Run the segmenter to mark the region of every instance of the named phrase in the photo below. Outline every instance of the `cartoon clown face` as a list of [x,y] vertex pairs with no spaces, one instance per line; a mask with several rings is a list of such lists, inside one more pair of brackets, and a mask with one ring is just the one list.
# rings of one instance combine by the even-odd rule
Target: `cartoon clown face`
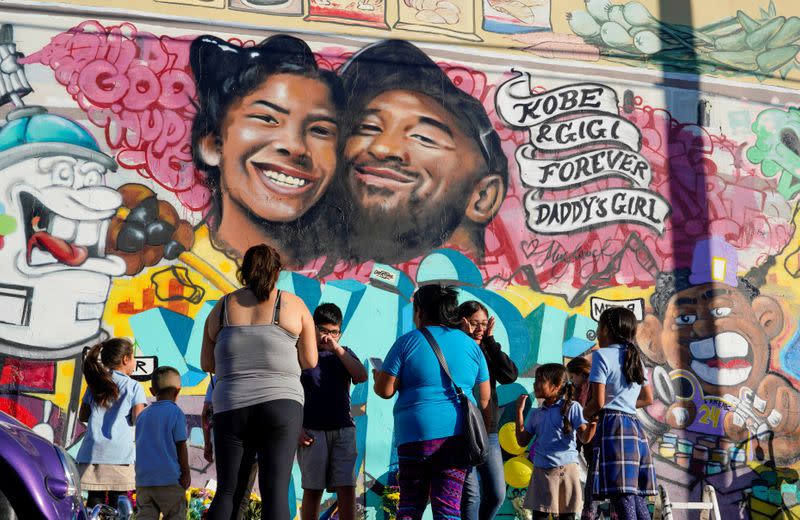
[[720,238],[712,237],[696,244],[690,269],[678,269],[672,275],[672,283],[663,282],[660,277],[652,299],[654,313],[648,314],[639,329],[638,341],[646,356],[658,364],[665,364],[672,370],[689,370],[695,376],[705,395],[738,394],[741,385],[754,389],[769,371],[770,343],[782,330],[784,318],[780,305],[773,299],[763,295],[746,279],[737,277],[738,258],[737,250]]
[[110,286],[110,278],[125,273],[125,264],[120,257],[105,254],[108,225],[123,201],[116,191],[105,186],[105,174],[116,169],[114,160],[101,152],[94,138],[83,127],[68,119],[47,113],[41,107],[23,107],[10,112],[6,125],[0,127],[0,202],[17,223],[16,230],[4,238],[5,244],[0,253],[0,352],[30,358],[55,358],[73,355],[100,333],[100,321]]

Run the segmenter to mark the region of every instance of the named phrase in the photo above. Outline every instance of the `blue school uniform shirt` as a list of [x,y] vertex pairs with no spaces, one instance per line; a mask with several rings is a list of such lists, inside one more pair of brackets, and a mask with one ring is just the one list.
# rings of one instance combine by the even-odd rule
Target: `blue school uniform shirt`
[[[442,369],[429,343],[418,329],[399,337],[387,354],[382,367],[383,371],[399,379],[398,396],[394,407],[395,437],[397,445],[418,441],[449,437],[461,433],[463,419],[458,398],[452,385]],[[485,358],[476,342],[460,330],[437,326],[427,327],[439,345],[454,379],[471,401],[475,402],[472,392],[473,387],[489,379],[488,369]]]
[[146,397],[140,385],[124,373],[114,370],[111,377],[119,390],[118,399],[107,408],[101,406],[94,401],[91,390],[87,389],[81,402],[90,406],[91,410],[86,432],[76,458],[78,463],[95,464],[133,464],[135,459],[134,438],[134,429],[131,423],[131,413],[134,406],[146,403]]
[[136,429],[136,482],[137,488],[143,486],[163,486],[177,484],[180,478],[180,465],[178,459],[176,443],[187,441],[187,425],[185,415],[175,402],[168,400],[161,400],[153,403],[144,410],[137,420]]
[[560,410],[564,399],[559,399],[553,405],[531,409],[526,419],[524,426],[525,431],[536,437],[533,461],[534,467],[545,468],[551,468],[579,462],[576,438],[576,432],[579,427],[587,423],[583,416],[583,410],[580,404],[573,401],[568,411],[567,416],[574,430],[569,434],[565,434],[563,430],[563,417]]
[[[636,414],[636,402],[643,386],[634,382],[628,382],[623,372],[623,366],[627,346],[619,344],[614,344],[594,351],[592,355],[592,364],[589,379],[590,383],[606,384],[605,394],[606,398],[604,409],[614,410],[632,414]],[[645,384],[648,382],[645,370]]]

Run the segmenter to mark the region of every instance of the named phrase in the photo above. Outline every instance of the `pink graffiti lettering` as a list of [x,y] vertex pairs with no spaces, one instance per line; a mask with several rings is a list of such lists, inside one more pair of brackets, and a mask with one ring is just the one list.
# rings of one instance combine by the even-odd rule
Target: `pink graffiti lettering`
[[43,64],[52,68],[56,79],[78,103],[92,123],[104,129],[107,145],[115,152],[120,165],[138,170],[144,177],[151,178],[166,189],[175,192],[180,201],[189,209],[203,211],[208,207],[209,195],[201,173],[195,170],[188,151],[191,125],[195,110],[192,104],[196,94],[188,60],[188,52],[192,37],[160,37],[138,30],[132,24],[124,23],[117,26],[105,26],[95,21],[87,21],[68,31],[55,36],[43,49],[25,58],[21,62]]

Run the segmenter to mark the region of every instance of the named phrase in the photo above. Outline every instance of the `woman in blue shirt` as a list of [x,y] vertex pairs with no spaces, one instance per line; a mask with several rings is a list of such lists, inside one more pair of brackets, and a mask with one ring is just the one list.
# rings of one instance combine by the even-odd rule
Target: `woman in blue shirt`
[[655,473],[648,441],[645,433],[635,414],[637,409],[650,405],[653,401],[652,390],[648,382],[638,347],[635,343],[637,322],[633,313],[628,309],[618,307],[608,309],[602,313],[598,321],[597,337],[600,348],[592,354],[592,365],[589,377],[592,395],[584,410],[584,416],[588,419],[600,415],[594,448],[595,464],[592,489],[594,498],[609,498],[619,520],[650,520],[650,515],[645,496],[657,494]]
[[400,337],[389,350],[380,372],[376,373],[374,389],[379,396],[388,399],[398,394],[394,408],[395,436],[398,447],[400,497],[397,520],[417,520],[421,518],[430,496],[434,519],[460,519],[461,494],[468,467],[464,456],[466,448],[462,435],[463,415],[453,385],[441,367],[433,350],[420,329],[427,328],[439,345],[455,383],[473,400],[473,388],[478,387],[479,403],[487,425],[491,419],[488,407],[491,394],[488,369],[484,356],[476,342],[459,329],[457,294],[454,288],[434,284],[421,287],[413,296],[414,323],[419,328]]

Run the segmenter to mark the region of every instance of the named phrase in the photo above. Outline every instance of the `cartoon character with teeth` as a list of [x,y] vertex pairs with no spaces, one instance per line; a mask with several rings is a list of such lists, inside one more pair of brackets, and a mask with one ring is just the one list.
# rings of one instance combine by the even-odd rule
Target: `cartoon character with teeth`
[[101,333],[100,324],[112,277],[122,275],[126,267],[121,258],[105,254],[105,242],[109,223],[122,202],[120,194],[104,185],[104,176],[118,167],[114,160],[102,152],[89,132],[71,120],[49,113],[43,108],[23,105],[21,97],[31,91],[21,68],[16,63],[13,44],[6,42],[1,50],[3,79],[15,79],[0,83],[13,88],[0,93],[0,103],[11,101],[16,105],[0,128],[0,202],[18,223],[15,231],[4,238],[5,244],[0,253],[0,353],[28,359],[56,360],[79,355],[84,346],[98,339]]
[[112,277],[125,273],[125,262],[117,256],[106,253],[106,239],[110,222],[122,202],[120,193],[104,186],[104,176],[118,167],[113,159],[100,151],[97,143],[87,130],[69,119],[47,112],[44,108],[24,105],[22,98],[32,92],[18,59],[10,24],[0,27],[0,106],[11,103],[15,106],[0,123],[0,204],[17,225],[5,235],[0,252],[0,367],[5,377],[0,392],[0,408],[12,413],[40,434],[60,444],[68,444],[74,438],[76,410],[68,409],[80,387],[80,358],[83,348],[96,342],[107,334],[100,327]]
[[798,393],[784,377],[770,370],[771,342],[782,331],[785,316],[777,301],[759,293],[754,275],[737,278],[738,256],[736,250],[722,239],[713,237],[696,243],[691,268],[680,268],[673,272],[659,274],[651,302],[654,312],[647,315],[640,328],[639,344],[646,356],[657,365],[655,373],[671,370],[662,385],[661,400],[669,404],[665,418],[670,427],[700,432],[722,434],[735,441],[743,441],[750,435],[770,430],[774,436],[773,451],[776,460],[786,462],[796,458],[800,444],[800,422],[797,417]]

